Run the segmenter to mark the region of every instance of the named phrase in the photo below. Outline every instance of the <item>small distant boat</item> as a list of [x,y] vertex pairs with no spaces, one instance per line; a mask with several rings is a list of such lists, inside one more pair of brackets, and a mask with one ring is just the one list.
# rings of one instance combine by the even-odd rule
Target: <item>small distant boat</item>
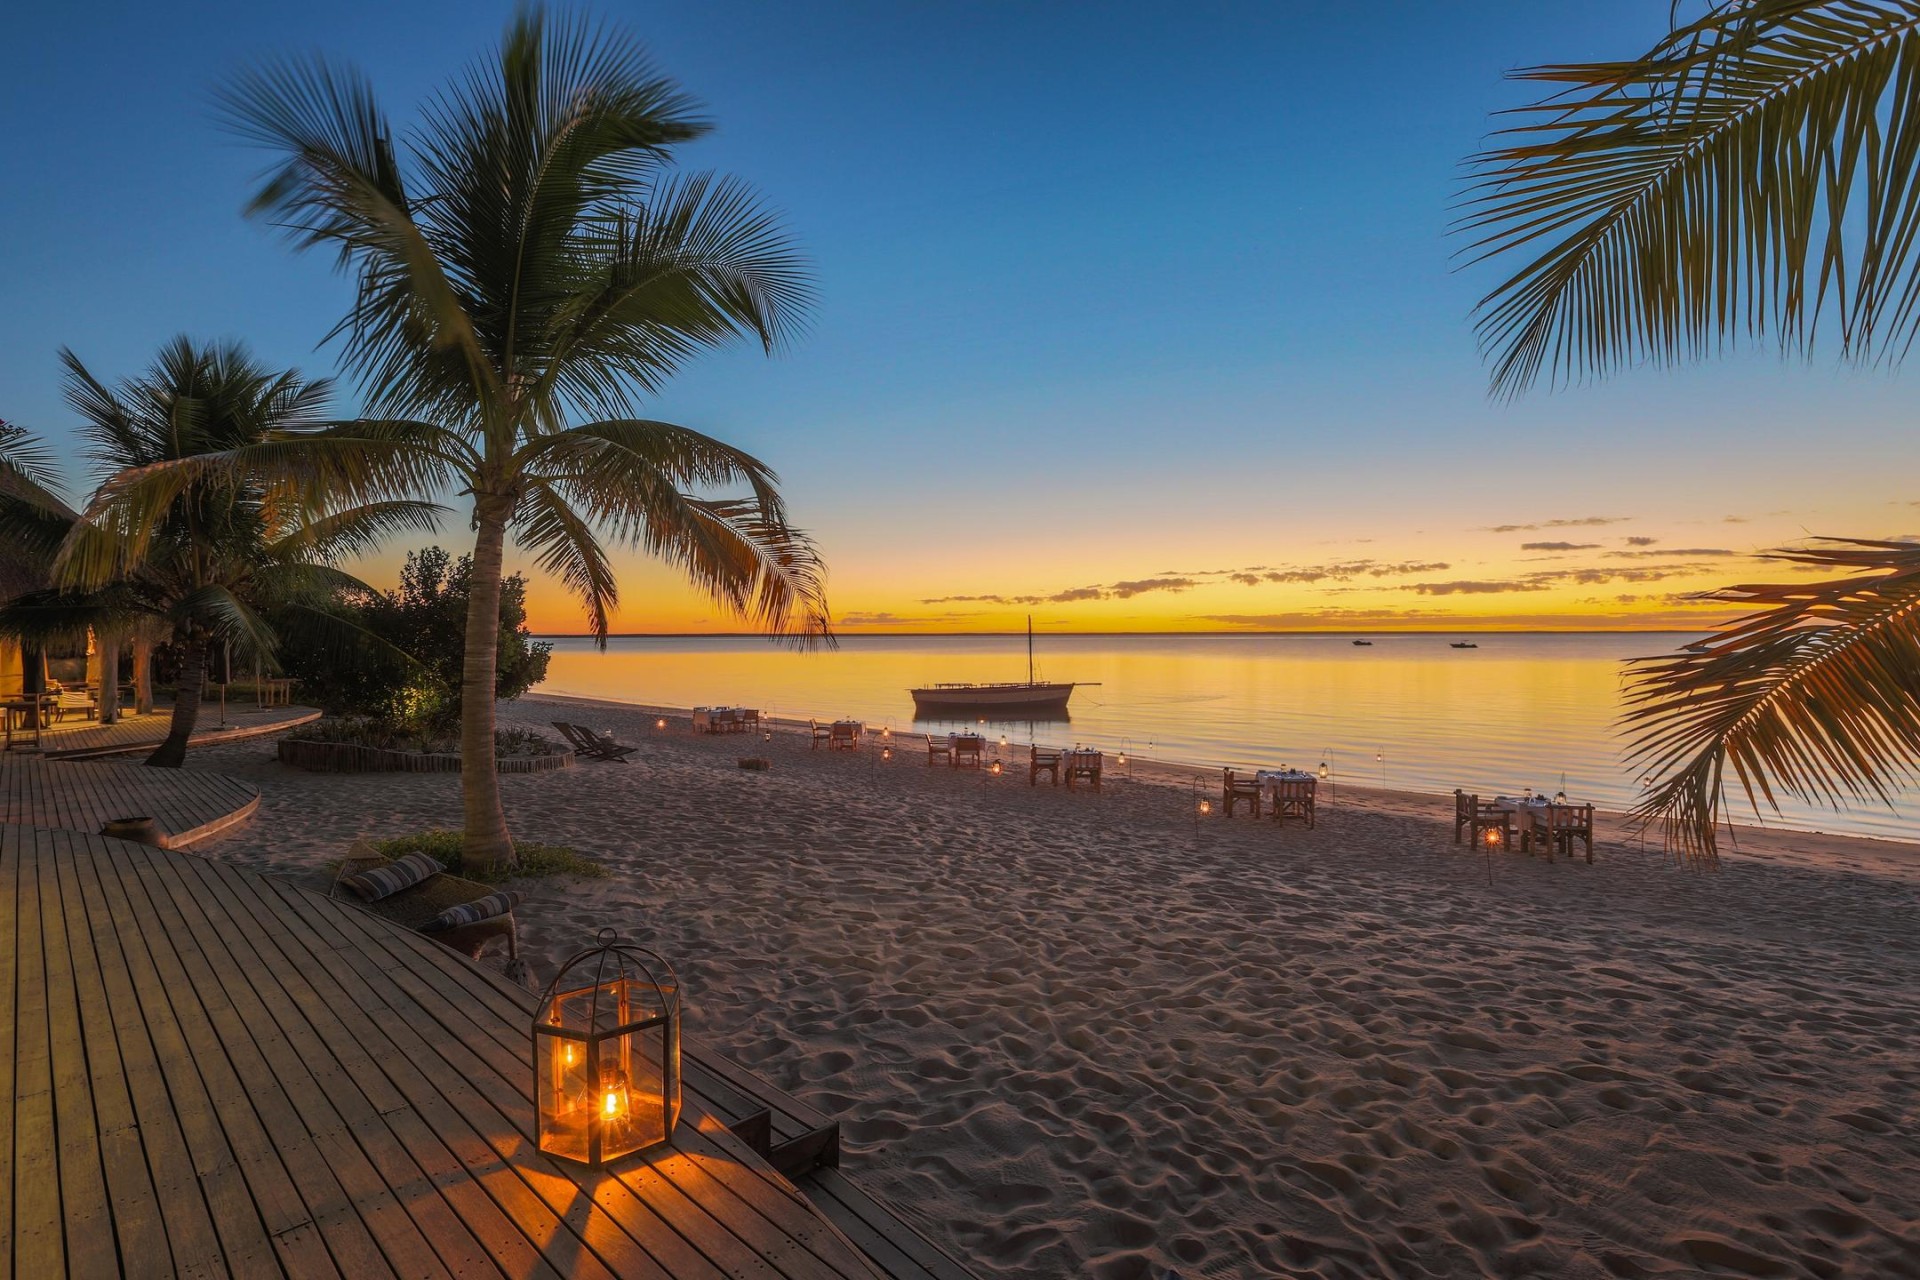
[[1029,616],[1027,639],[1028,644],[1029,678],[1025,683],[939,683],[909,690],[916,704],[916,713],[927,710],[983,710],[1064,711],[1074,689],[1076,683],[1040,682],[1034,679],[1032,620]]
[[1351,641],[1352,645],[1363,647],[1372,647],[1373,641],[1362,639],[1356,639]]
[[1477,643],[1471,642],[1451,642],[1450,647],[1456,649],[1478,649]]

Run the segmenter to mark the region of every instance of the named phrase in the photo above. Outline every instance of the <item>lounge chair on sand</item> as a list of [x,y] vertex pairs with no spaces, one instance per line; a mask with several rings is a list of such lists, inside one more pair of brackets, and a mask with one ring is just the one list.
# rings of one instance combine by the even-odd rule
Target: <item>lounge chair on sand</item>
[[582,726],[560,722],[551,722],[573,748],[577,756],[624,763],[627,756],[633,754],[638,748],[617,744],[609,734],[598,734]]
[[[408,865],[409,859],[395,860],[379,852],[370,842],[360,841],[352,845],[339,867],[328,897],[355,905],[371,914],[438,941],[477,961],[495,940],[505,941],[507,960],[502,973],[511,980],[531,987],[532,971],[520,955],[516,922],[512,909],[519,896],[441,871],[430,872],[418,880],[419,864]],[[412,881],[368,899],[363,892],[365,874],[391,868],[396,879]],[[435,867],[439,864],[421,854],[411,856]],[[450,916],[455,923],[443,923]]]

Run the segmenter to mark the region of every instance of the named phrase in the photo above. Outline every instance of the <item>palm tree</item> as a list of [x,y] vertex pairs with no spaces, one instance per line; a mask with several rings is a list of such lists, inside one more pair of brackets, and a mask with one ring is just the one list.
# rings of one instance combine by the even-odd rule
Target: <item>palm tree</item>
[[[1480,305],[1477,324],[1497,395],[1515,394],[1543,378],[1559,383],[1642,362],[1677,363],[1762,334],[1798,354],[1828,340],[1850,361],[1898,363],[1920,333],[1920,2],[1915,0],[1718,0],[1634,61],[1542,66],[1517,75],[1558,89],[1529,108],[1481,156],[1462,222],[1476,258],[1497,257],[1521,264]],[[1885,799],[1920,766],[1920,550],[1903,543],[1827,539],[1774,556],[1830,575],[1824,582],[1738,586],[1711,596],[1754,610],[1680,655],[1638,662],[1627,696],[1633,756],[1652,781],[1638,812],[1645,821],[1665,819],[1670,841],[1688,861],[1713,866],[1729,766],[1756,812],[1782,794],[1839,805],[1847,796]]]
[[[466,859],[477,867],[511,863],[513,856],[493,767],[494,668],[502,562],[509,537],[580,600],[593,633],[603,642],[619,594],[603,538],[667,559],[726,607],[768,632],[804,643],[828,637],[821,564],[809,540],[788,522],[772,471],[750,455],[684,427],[639,417],[640,404],[694,354],[745,337],[775,352],[800,326],[811,298],[807,271],[785,234],[739,182],[706,174],[675,176],[667,162],[672,148],[707,131],[690,101],[625,37],[530,9],[513,18],[496,54],[447,87],[400,147],[367,82],[354,72],[315,61],[271,63],[235,81],[223,100],[234,127],[278,157],[250,208],[282,226],[299,249],[329,248],[357,283],[354,304],[333,331],[377,421],[344,424],[288,444],[274,458],[323,459],[345,486],[447,486],[472,497],[474,583],[465,635],[461,726]],[[748,497],[706,496],[738,484]]]
[[148,765],[179,767],[196,723],[210,647],[219,641],[270,662],[277,638],[265,615],[274,613],[338,637],[348,625],[326,608],[343,590],[365,586],[333,565],[338,556],[369,549],[389,533],[430,531],[438,508],[418,501],[332,503],[277,476],[257,476],[219,463],[272,436],[322,421],[329,384],[267,370],[236,345],[200,346],[182,337],[166,345],[143,376],[111,389],[90,374],[72,352],[64,352],[68,402],[81,417],[94,461],[109,473],[82,513],[69,517],[51,562],[52,585],[0,608],[0,630],[29,640],[162,627],[177,648],[181,668],[167,737],[147,760]]

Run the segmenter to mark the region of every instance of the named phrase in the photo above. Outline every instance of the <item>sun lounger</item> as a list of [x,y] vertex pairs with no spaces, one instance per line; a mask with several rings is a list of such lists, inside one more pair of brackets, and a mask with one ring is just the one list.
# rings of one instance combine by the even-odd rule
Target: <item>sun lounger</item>
[[[362,899],[344,885],[346,878],[390,864],[394,860],[378,852],[370,842],[356,842],[341,863],[328,896],[349,903],[407,929],[419,932],[423,926],[449,908],[473,902],[496,892],[492,887],[442,871],[418,883],[370,902]],[[526,982],[531,976],[520,956],[515,917],[510,910],[481,920],[422,934],[476,960],[496,940],[505,940],[508,959],[506,976]]]
[[617,744],[610,735],[597,734],[582,726],[561,722],[551,722],[573,748],[577,756],[622,763],[638,748]]

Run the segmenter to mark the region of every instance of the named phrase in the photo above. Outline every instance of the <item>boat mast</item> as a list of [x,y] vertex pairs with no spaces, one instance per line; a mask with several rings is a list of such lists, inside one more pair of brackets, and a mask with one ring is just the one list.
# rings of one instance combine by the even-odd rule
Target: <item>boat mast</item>
[[1029,663],[1029,673],[1028,686],[1034,684],[1033,634],[1031,614],[1027,620],[1027,643]]

